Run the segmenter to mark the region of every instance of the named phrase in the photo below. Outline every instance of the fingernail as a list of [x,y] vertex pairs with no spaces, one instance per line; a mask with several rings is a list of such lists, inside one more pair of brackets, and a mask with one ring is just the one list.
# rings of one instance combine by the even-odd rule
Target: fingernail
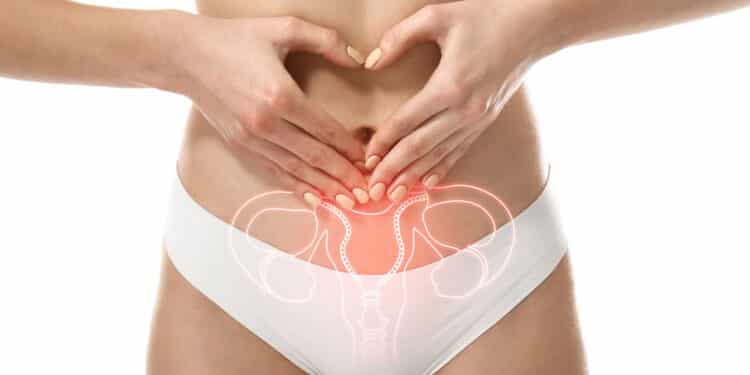
[[349,56],[356,62],[360,65],[363,64],[364,60],[363,56],[359,51],[354,48],[350,46],[347,46],[346,51]]
[[369,195],[371,199],[375,201],[379,201],[383,196],[385,191],[385,184],[383,183],[376,183],[369,191]]
[[400,185],[393,190],[392,190],[390,194],[389,195],[389,199],[393,202],[399,201],[405,196],[406,192],[406,187],[402,185]]
[[307,192],[303,194],[303,196],[304,200],[311,206],[314,208],[318,206],[320,204],[321,200],[319,197],[312,193],[308,192]]
[[381,160],[380,156],[375,155],[371,155],[373,156],[368,157],[365,164],[365,168],[369,170],[373,170]]
[[358,170],[362,171],[366,171],[367,169],[364,163],[360,161],[356,161],[355,160],[354,165]]
[[365,62],[365,68],[368,69],[372,69],[382,56],[382,50],[379,48],[377,48],[371,52],[368,56]]
[[439,176],[436,174],[434,174],[430,176],[422,183],[428,188],[432,188],[436,186],[439,180]]
[[360,204],[364,204],[368,202],[370,198],[367,192],[362,189],[358,188],[354,188],[352,192],[355,197]]
[[335,198],[336,201],[339,205],[344,207],[348,209],[352,209],[354,206],[354,201],[348,197],[342,194],[338,194]]

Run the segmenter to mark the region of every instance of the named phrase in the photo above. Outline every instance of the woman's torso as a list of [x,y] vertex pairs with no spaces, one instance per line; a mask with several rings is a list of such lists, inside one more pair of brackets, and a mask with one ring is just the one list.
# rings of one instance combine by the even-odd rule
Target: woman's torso
[[[287,67],[294,78],[311,99],[333,115],[351,132],[358,133],[364,125],[377,132],[386,118],[424,85],[440,59],[439,49],[433,43],[415,47],[390,68],[376,72],[338,68],[316,56],[305,54],[294,54],[287,59]],[[536,128],[522,87],[505,108],[495,123],[489,127],[440,183],[476,185],[500,197],[516,215],[533,201],[544,185],[547,169],[540,157]],[[271,173],[253,156],[228,147],[197,110],[192,110],[179,163],[179,171],[186,188],[198,202],[227,223],[248,199],[261,193],[281,189]],[[311,22],[336,29],[355,48],[365,53],[376,47],[380,38],[387,29],[432,1],[421,0],[390,2],[370,0],[334,0],[325,2],[206,0],[197,2],[200,13],[211,16],[232,18],[293,15]],[[442,238],[453,244],[465,244],[478,239],[489,231],[485,217],[470,207],[455,207],[448,210],[435,210],[429,219],[440,229]],[[289,252],[310,239],[310,219],[301,215],[288,215],[283,218],[283,228],[278,220],[259,221],[252,229],[251,234]],[[364,227],[358,231],[386,233],[391,224],[388,216],[368,218],[352,225]],[[381,273],[378,258],[359,260],[374,265],[365,272]],[[507,220],[501,209],[488,207],[499,224]],[[302,207],[302,203],[290,196],[282,204]],[[413,262],[414,267],[435,261],[426,256]],[[333,225],[326,222],[329,218],[322,217],[322,226]],[[367,248],[368,242],[364,241],[358,246]],[[359,249],[365,254],[373,254],[367,249]]]
[[[154,320],[149,361],[149,374],[257,373],[298,374],[300,370],[261,339],[257,337],[194,289],[167,260],[163,273],[160,296]],[[552,275],[498,324],[483,334],[438,373],[445,374],[489,373],[544,373],[585,374],[582,348],[578,332],[568,262],[564,261]],[[376,129],[391,112],[422,87],[438,62],[439,52],[435,46],[417,47],[391,68],[378,72],[340,70],[312,56],[293,56],[288,64],[293,75],[312,99],[334,115],[352,132],[361,124],[369,124]],[[496,122],[476,142],[442,182],[478,185],[503,198],[515,215],[536,198],[543,187],[547,170],[540,157],[536,128],[522,88],[507,105]],[[187,190],[197,202],[227,222],[247,199],[260,193],[280,188],[269,172],[261,167],[256,159],[229,148],[196,110],[191,113],[178,170]],[[295,15],[337,29],[358,50],[365,52],[374,48],[383,32],[424,5],[424,1],[333,0],[328,2],[235,0],[201,0],[199,6],[200,13],[222,17],[247,17],[281,15]],[[474,210],[466,209],[467,216],[456,214],[458,208],[444,211],[437,210],[433,216],[444,240],[451,242],[469,242],[487,233],[486,220]],[[309,217],[293,215],[257,226],[254,235],[283,249],[290,249],[309,240],[311,231]],[[392,249],[377,248],[386,241],[357,241],[358,254],[371,254],[373,267],[364,272],[379,273],[393,253]],[[389,217],[375,217],[369,222],[359,224],[374,235],[388,235]],[[492,210],[499,224],[506,220],[503,213]],[[285,203],[304,206],[295,198]],[[414,264],[435,261],[425,257]],[[472,220],[485,225],[467,225]]]

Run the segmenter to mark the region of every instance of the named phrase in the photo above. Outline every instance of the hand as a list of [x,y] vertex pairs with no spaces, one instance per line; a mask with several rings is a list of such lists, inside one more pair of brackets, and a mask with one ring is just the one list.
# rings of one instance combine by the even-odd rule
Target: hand
[[420,181],[428,188],[434,187],[486,128],[494,122],[506,103],[520,86],[524,74],[540,55],[535,31],[537,27],[526,3],[500,0],[486,1],[465,0],[426,6],[385,33],[378,47],[368,57],[364,67],[376,70],[382,69],[394,63],[401,55],[419,43],[434,42],[440,47],[442,56],[438,66],[422,90],[404,104],[387,119],[383,128],[374,135],[367,149],[367,167],[374,170],[369,180],[371,198],[378,201],[386,190],[391,201],[401,200],[412,187]]
[[179,57],[184,70],[178,91],[191,98],[212,126],[231,144],[258,156],[275,171],[275,176],[285,187],[294,191],[312,205],[320,203],[320,192],[334,199],[341,205],[351,209],[355,198],[361,203],[367,203],[366,181],[362,173],[352,162],[363,160],[364,151],[361,145],[329,114],[310,101],[297,85],[284,66],[284,60],[289,53],[296,50],[318,54],[338,65],[352,68],[361,66],[362,59],[357,51],[348,46],[335,31],[291,17],[240,19],[222,19],[191,15],[195,21],[187,29],[191,32]]

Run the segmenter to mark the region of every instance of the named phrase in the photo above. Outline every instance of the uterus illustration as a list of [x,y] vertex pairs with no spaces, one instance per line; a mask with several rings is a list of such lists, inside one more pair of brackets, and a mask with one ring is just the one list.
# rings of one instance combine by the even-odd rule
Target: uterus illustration
[[[515,242],[515,225],[510,210],[500,198],[480,188],[469,185],[446,185],[411,193],[401,202],[372,210],[347,210],[325,200],[314,209],[292,207],[289,203],[292,192],[274,191],[252,197],[238,210],[233,220],[229,238],[229,247],[235,261],[251,281],[267,295],[285,304],[337,304],[341,322],[351,334],[353,360],[371,363],[391,363],[399,357],[398,339],[403,323],[404,313],[410,305],[423,303],[428,298],[448,301],[469,298],[501,275],[512,253]],[[293,251],[277,249],[249,235],[257,221],[269,215],[303,215],[311,219],[310,240]],[[462,245],[450,243],[441,231],[446,231],[445,225],[436,227],[428,218],[429,211],[437,208],[448,213],[453,206],[469,207],[485,217],[486,233],[478,240]],[[496,251],[497,213],[507,215],[503,218],[507,230],[501,245],[506,254],[503,261],[493,267],[487,259],[487,251]],[[240,241],[260,250],[250,263],[242,256]],[[433,192],[452,197],[440,200],[433,197]],[[472,225],[475,221],[458,222],[462,225]],[[282,232],[293,228],[277,228]]]

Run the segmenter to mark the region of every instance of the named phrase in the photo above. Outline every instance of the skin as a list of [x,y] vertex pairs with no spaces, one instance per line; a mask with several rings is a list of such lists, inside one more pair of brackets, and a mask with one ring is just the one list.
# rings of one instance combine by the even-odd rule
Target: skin
[[[0,74],[19,79],[126,87],[153,87],[187,96],[194,102],[177,166],[182,182],[197,202],[226,222],[247,198],[262,192],[284,188],[297,194],[278,204],[296,206],[327,198],[346,208],[358,201],[360,210],[375,210],[403,196],[393,193],[401,185],[406,191],[435,175],[440,184],[459,183],[478,185],[501,197],[516,215],[529,205],[543,189],[547,171],[539,150],[535,122],[521,84],[525,72],[540,58],[572,45],[642,31],[747,5],[748,1],[694,0],[634,0],[624,1],[568,0],[427,2],[418,0],[391,2],[332,0],[324,6],[317,2],[212,0],[198,1],[200,16],[171,11],[141,11],[103,8],[49,0],[15,0],[0,3]],[[300,371],[194,290],[165,258],[149,354],[149,374],[296,374]],[[584,356],[578,328],[567,257],[551,276],[508,315],[442,369],[441,374],[490,373],[521,374],[585,374]],[[434,213],[432,221],[450,243],[465,244],[488,232],[485,218],[465,207]],[[260,223],[251,234],[289,252],[305,240],[310,223],[303,218],[285,218],[283,235],[274,222]],[[388,248],[369,247],[364,240],[359,250],[375,263],[390,256]],[[351,46],[364,57],[379,48],[379,60],[364,67],[346,52]],[[386,217],[356,224],[355,233],[367,233],[366,227],[383,227]],[[508,220],[499,209],[489,212],[500,225]],[[369,189],[364,197],[354,189]]]

